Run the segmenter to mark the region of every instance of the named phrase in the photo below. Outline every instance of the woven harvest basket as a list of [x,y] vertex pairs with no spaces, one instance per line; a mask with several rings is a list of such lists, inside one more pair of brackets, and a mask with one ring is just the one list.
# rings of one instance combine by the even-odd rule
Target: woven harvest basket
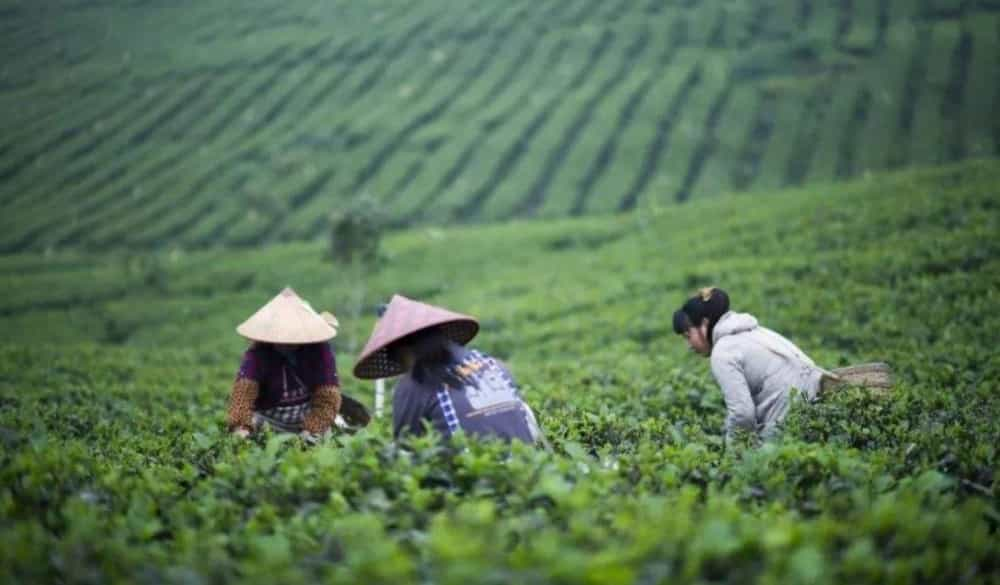
[[342,393],[342,399],[339,416],[344,422],[346,427],[350,428],[355,430],[366,426],[370,423],[371,417],[366,407],[360,402],[346,394]]
[[882,390],[889,390],[894,384],[894,375],[890,366],[883,362],[868,363],[848,366],[831,370],[832,377],[824,376],[822,389],[827,390],[844,386],[859,386],[867,388]]

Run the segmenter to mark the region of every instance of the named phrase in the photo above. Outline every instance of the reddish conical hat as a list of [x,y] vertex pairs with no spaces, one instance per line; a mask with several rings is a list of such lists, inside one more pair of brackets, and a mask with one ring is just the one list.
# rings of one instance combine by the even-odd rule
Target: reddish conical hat
[[387,350],[391,344],[409,335],[434,326],[440,326],[445,335],[457,343],[465,345],[478,334],[479,325],[475,318],[416,301],[397,294],[393,296],[383,316],[376,323],[372,333],[354,368],[354,376],[364,379],[385,378],[401,374],[405,371],[403,365],[392,359]]
[[303,344],[316,343],[329,340],[336,336],[336,319],[327,313],[320,315],[290,287],[286,288],[248,319],[236,328],[237,332],[244,337],[253,341],[287,344]]

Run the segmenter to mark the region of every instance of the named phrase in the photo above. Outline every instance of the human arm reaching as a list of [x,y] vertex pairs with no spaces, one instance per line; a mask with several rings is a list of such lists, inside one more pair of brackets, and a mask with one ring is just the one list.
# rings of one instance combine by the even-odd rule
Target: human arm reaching
[[303,421],[303,431],[313,435],[321,435],[330,429],[340,409],[342,400],[340,390],[337,385],[330,384],[317,387],[313,393],[309,409]]
[[729,351],[718,346],[711,355],[711,370],[722,391],[727,411],[725,425],[726,437],[730,441],[736,433],[741,430],[753,433],[757,430],[756,407],[737,352]]
[[238,377],[234,382],[231,392],[228,410],[228,429],[245,437],[253,430],[253,410],[254,404],[259,394],[259,386],[256,381],[243,377]]

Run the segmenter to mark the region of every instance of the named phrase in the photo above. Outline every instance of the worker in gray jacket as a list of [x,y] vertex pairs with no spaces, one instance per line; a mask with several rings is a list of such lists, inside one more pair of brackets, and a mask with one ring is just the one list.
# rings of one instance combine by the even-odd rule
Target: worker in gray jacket
[[792,342],[776,332],[761,326],[753,315],[731,311],[728,295],[722,289],[712,287],[701,290],[673,314],[673,326],[676,333],[685,336],[692,351],[710,358],[712,373],[722,390],[727,410],[725,426],[728,441],[739,428],[766,438],[772,437],[787,414],[792,389],[798,389],[807,401],[813,401],[824,391],[843,384],[857,384],[872,387],[885,388],[891,385],[891,372],[886,364],[875,363],[828,371],[820,367]]

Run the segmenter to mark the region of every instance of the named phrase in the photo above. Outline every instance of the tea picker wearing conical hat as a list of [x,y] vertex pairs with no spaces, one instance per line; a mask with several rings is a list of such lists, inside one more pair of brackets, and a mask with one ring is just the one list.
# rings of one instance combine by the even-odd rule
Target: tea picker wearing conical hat
[[478,333],[479,323],[471,317],[395,295],[377,323],[354,369],[354,374],[362,380],[402,376],[394,390],[392,406],[394,436],[421,435],[429,426],[447,438],[460,430],[469,435],[535,443],[543,440],[533,412],[524,401],[510,372],[500,361],[480,351],[464,347]]
[[[244,355],[231,392],[228,416],[229,429],[244,437],[266,425],[279,432],[301,433],[306,440],[314,440],[331,429],[345,399],[341,394],[334,353],[329,342],[336,334],[337,320],[329,313],[319,314],[290,288],[286,288],[237,328],[238,333],[252,342]],[[360,405],[353,404],[355,414],[364,419],[367,415]],[[367,420],[353,420],[364,425]]]
[[719,288],[704,288],[673,314],[673,328],[677,334],[685,336],[691,351],[710,358],[711,370],[722,391],[727,411],[725,427],[728,440],[740,429],[756,434],[765,439],[775,435],[788,410],[792,389],[798,389],[808,401],[816,400],[821,394],[841,386],[853,384],[873,388],[889,388],[892,382],[890,368],[884,363],[867,364],[829,371],[820,367],[792,342],[776,332],[761,326],[753,315],[730,311],[729,296]]

